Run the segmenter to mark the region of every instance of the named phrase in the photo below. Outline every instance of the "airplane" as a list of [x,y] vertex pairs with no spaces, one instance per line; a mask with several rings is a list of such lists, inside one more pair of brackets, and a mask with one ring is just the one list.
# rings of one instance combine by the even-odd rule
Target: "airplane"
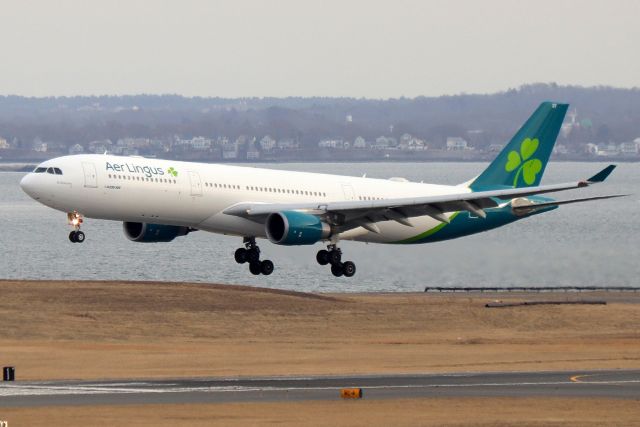
[[122,221],[125,236],[136,243],[168,242],[197,230],[241,237],[244,243],[234,253],[236,263],[247,263],[252,274],[270,275],[275,267],[271,260],[261,260],[256,238],[266,239],[275,244],[288,246],[326,244],[328,248],[317,251],[316,260],[321,265],[329,265],[334,276],[352,277],[357,270],[353,261],[343,261],[339,242],[343,240],[392,244],[422,244],[456,238],[490,230],[531,216],[550,211],[565,204],[625,196],[620,194],[557,201],[541,194],[580,188],[605,181],[616,165],[610,165],[588,179],[561,184],[539,185],[569,104],[543,102],[517,132],[506,146],[480,175],[462,184],[453,186],[411,182],[401,178],[379,179],[212,164],[173,161],[139,157],[92,154],[70,155],[47,160],[23,177],[20,184],[23,191],[40,203],[66,213],[71,230],[69,240],[75,243],[85,242],[85,235],[81,228],[85,218]]

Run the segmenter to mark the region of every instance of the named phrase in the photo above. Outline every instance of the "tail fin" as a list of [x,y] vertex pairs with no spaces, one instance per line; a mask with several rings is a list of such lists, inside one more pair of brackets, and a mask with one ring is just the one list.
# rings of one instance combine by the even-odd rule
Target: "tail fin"
[[539,185],[569,104],[564,104],[548,102],[543,102],[519,130],[507,145],[492,162],[485,171],[480,174],[469,186],[472,190],[476,190],[499,187],[526,187]]

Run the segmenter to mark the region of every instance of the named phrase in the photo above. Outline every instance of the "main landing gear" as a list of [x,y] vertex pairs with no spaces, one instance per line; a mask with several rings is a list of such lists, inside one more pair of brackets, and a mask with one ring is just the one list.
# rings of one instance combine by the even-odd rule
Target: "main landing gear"
[[316,256],[317,262],[321,265],[331,264],[331,271],[334,276],[339,277],[343,275],[346,277],[352,277],[356,271],[356,265],[351,261],[341,262],[342,255],[342,251],[334,244],[328,245],[327,250],[319,250]]
[[270,275],[274,269],[274,263],[270,260],[260,260],[260,250],[253,237],[249,238],[245,237],[243,241],[245,247],[238,248],[235,252],[234,256],[237,263],[241,264],[245,263],[249,263],[249,269],[252,274],[257,275],[261,274],[266,275]]
[[82,215],[75,211],[68,214],[68,223],[74,228],[69,234],[69,240],[73,243],[83,243],[85,240],[85,235],[80,229],[82,222],[83,224],[83,219]]

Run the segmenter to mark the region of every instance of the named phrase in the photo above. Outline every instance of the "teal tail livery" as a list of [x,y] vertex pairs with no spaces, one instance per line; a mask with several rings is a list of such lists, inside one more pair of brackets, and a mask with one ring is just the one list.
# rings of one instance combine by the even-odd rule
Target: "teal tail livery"
[[477,178],[460,185],[444,185],[413,182],[400,178],[382,179],[166,160],[124,156],[85,154],[60,157],[45,161],[23,177],[20,183],[21,189],[37,202],[66,213],[70,229],[68,237],[73,244],[85,242],[84,228],[89,218],[122,222],[124,235],[132,242],[164,244],[198,230],[237,237],[242,240],[233,257],[236,263],[248,265],[251,275],[268,275],[274,272],[274,262],[262,258],[258,239],[285,246],[325,244],[316,254],[318,264],[329,267],[335,277],[352,277],[356,271],[355,262],[344,260],[340,242],[344,240],[386,244],[420,244],[458,238],[490,230],[573,203],[614,198],[622,195],[603,195],[556,201],[546,194],[585,187],[605,181],[616,166],[611,165],[587,178],[559,184],[541,184],[542,177],[567,110],[568,104],[546,102],[541,104],[491,164]]
[[567,110],[569,105],[544,101],[518,131],[505,148],[493,161],[485,171],[470,184],[470,188],[474,190],[482,190],[492,188],[502,188],[509,187],[516,188],[537,186],[540,182],[551,154]]

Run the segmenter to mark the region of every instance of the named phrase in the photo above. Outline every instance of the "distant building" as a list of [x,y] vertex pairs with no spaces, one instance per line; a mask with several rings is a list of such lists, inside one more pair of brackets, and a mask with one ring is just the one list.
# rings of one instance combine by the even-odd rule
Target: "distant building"
[[238,157],[238,146],[237,142],[235,143],[229,143],[222,145],[222,155],[223,159],[228,160],[237,159]]
[[334,148],[343,149],[344,147],[344,141],[341,139],[324,139],[326,140],[321,140],[318,144],[319,149],[320,148]]
[[597,149],[596,155],[599,156],[605,157],[616,156],[619,154],[618,146],[612,143],[608,143],[604,144],[598,144]]
[[107,153],[112,151],[112,143],[110,139],[105,139],[101,140],[95,140],[88,143],[88,151],[96,154],[100,154]]
[[489,144],[488,150],[489,152],[496,153],[501,151],[504,149],[504,145],[502,144],[491,144],[490,146]]
[[466,140],[460,137],[447,137],[446,145],[446,149],[449,151],[462,151],[470,149]]
[[276,145],[276,140],[272,138],[268,135],[266,135],[260,140],[259,144],[263,151],[269,151],[273,149]]
[[46,153],[48,150],[48,143],[38,140],[33,142],[33,150],[36,152]]
[[398,144],[398,149],[403,150],[421,151],[426,149],[426,145],[424,141],[409,134],[406,133],[402,135]]
[[212,143],[210,139],[200,136],[199,137],[195,137],[191,139],[190,144],[191,147],[195,150],[203,151],[211,148]]
[[246,156],[247,160],[258,160],[260,157],[261,153],[257,148],[255,143],[252,143],[247,151]]
[[0,137],[0,149],[7,149],[11,148],[10,144],[8,142],[5,138]]
[[560,144],[556,144],[552,150],[554,154],[557,154],[564,155],[568,154],[568,149],[566,145]]
[[590,155],[597,155],[598,150],[598,146],[595,144],[591,143],[587,143],[585,146],[585,152]]
[[639,152],[639,144],[638,144],[634,142],[624,142],[619,145],[619,150],[620,154],[625,155],[631,155],[636,156]]
[[395,138],[391,137],[379,136],[381,137],[376,138],[375,143],[370,147],[373,149],[379,150],[392,149],[396,149],[398,144],[397,140]]
[[366,142],[364,138],[360,136],[356,137],[353,143],[353,148],[358,149],[362,149],[366,148]]
[[85,151],[83,146],[79,144],[75,144],[69,148],[69,154],[81,154]]
[[283,139],[278,141],[277,144],[278,149],[285,150],[289,150],[298,149],[300,144],[296,141],[292,139],[288,138],[289,139]]
[[567,114],[569,118],[569,122],[563,123],[561,127],[561,137],[567,138],[572,131],[577,128],[580,127],[580,123],[576,119],[578,115],[576,108]]

